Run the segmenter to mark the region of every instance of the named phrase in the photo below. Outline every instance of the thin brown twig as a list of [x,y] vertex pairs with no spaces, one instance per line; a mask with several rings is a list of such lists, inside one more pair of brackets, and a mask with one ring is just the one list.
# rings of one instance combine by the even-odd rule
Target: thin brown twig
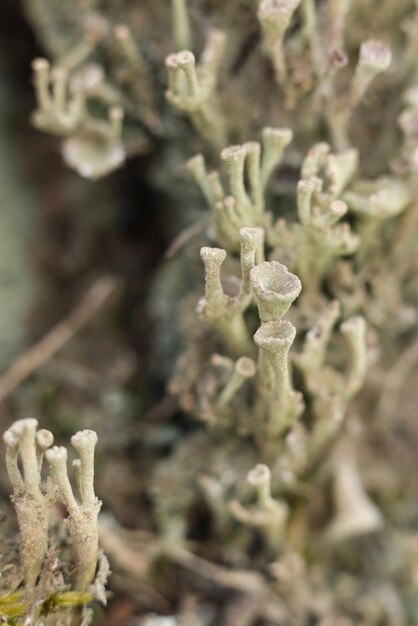
[[102,276],[90,287],[82,299],[72,311],[45,336],[26,352],[20,356],[0,378],[0,401],[2,401],[20,384],[30,375],[45,364],[56,353],[94,316],[114,292],[118,283],[115,278],[108,276]]
[[185,247],[190,240],[194,237],[199,234],[207,227],[210,222],[210,218],[203,218],[196,223],[186,228],[180,232],[169,246],[165,252],[164,255],[165,258],[170,259],[180,250]]

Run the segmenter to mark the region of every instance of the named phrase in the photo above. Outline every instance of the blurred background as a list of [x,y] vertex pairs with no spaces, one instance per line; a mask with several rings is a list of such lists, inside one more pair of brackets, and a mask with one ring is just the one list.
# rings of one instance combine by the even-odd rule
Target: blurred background
[[[161,205],[157,194],[150,192],[146,180],[148,161],[147,155],[132,158],[124,168],[99,181],[86,181],[63,164],[58,140],[33,128],[29,119],[35,105],[31,74],[31,61],[45,53],[19,1],[0,3],[0,374],[7,387],[0,406],[0,428],[2,432],[16,419],[32,416],[37,418],[41,426],[54,431],[56,442],[68,445],[69,437],[79,429],[92,428],[99,432],[97,491],[107,513],[127,528],[146,527],[148,501],[143,483],[147,458],[141,451],[137,425],[163,397],[164,379],[149,362],[153,331],[147,304],[153,274],[171,237],[169,218],[161,226]],[[49,353],[50,344],[42,345],[34,358],[46,359],[42,367],[36,367],[19,385],[12,374],[10,388],[5,380],[11,366],[57,327],[63,320],[71,338],[56,354]],[[9,500],[10,485],[2,460],[0,467],[0,509],[7,517],[12,535],[16,519]],[[115,615],[131,615],[133,604],[147,604],[147,600],[124,599],[122,592],[103,624],[123,623]]]

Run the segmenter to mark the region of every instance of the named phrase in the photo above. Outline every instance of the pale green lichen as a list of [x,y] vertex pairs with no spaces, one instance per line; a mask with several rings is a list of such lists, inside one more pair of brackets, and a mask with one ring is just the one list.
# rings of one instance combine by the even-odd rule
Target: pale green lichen
[[[43,567],[48,547],[48,533],[50,509],[53,499],[53,494],[50,489],[46,494],[41,488],[41,473],[44,453],[53,443],[52,433],[44,430],[37,431],[37,420],[29,418],[15,422],[9,430],[4,434],[3,439],[6,446],[6,464],[8,473],[13,489],[13,503],[15,507],[18,519],[20,532],[20,556],[25,582],[29,587],[34,585]],[[22,465],[23,476],[19,467],[19,457]]]
[[185,50],[169,55],[166,59],[166,65],[168,73],[168,89],[166,93],[166,97],[170,103],[178,109],[187,113],[190,117],[194,125],[204,138],[216,148],[222,147],[226,141],[226,134],[223,114],[220,110],[216,92],[219,69],[225,46],[225,34],[220,31],[212,31],[209,35],[207,43],[199,64],[196,66],[195,57],[191,51]]
[[95,495],[93,482],[94,478],[94,453],[97,437],[94,431],[85,430],[78,433],[71,438],[72,444],[79,454],[79,458],[72,463],[76,473],[76,481],[81,503],[76,502],[67,473],[67,450],[63,447],[54,447],[49,450],[46,455],[51,471],[51,475],[66,506],[69,514],[66,520],[69,529],[75,566],[74,579],[74,587],[79,590],[86,590],[94,580],[98,558],[98,541],[97,518],[101,503]]
[[[263,133],[262,146],[256,142],[249,142],[242,145],[232,146],[223,150],[220,155],[227,171],[230,194],[225,194],[218,171],[207,173],[204,159],[201,154],[188,161],[187,165],[210,207],[212,212],[216,238],[228,249],[235,250],[239,249],[240,242],[238,234],[241,227],[255,226],[263,226],[266,218],[264,212],[264,194],[268,180],[274,168],[280,163],[284,150],[293,137],[289,129],[264,128]],[[248,180],[248,191],[246,187],[246,180]]]
[[[199,203],[189,190],[179,162],[202,151],[186,163],[211,212],[181,241],[177,274],[195,275],[190,260],[199,248],[205,271],[205,293],[198,303],[196,320],[191,313],[193,296],[201,295],[203,287],[194,287],[193,296],[182,297],[191,286],[162,292],[170,329],[173,329],[172,304],[178,298],[185,343],[171,387],[182,409],[202,422],[194,432],[180,426],[169,454],[152,468],[149,490],[166,554],[184,557],[196,513],[204,500],[208,553],[231,568],[220,577],[223,582],[240,567],[251,569],[258,582],[248,593],[240,577],[239,595],[254,609],[248,623],[406,624],[413,572],[396,546],[389,549],[390,558],[380,542],[378,558],[367,538],[372,533],[387,533],[385,508],[402,531],[416,516],[415,508],[405,504],[403,480],[384,488],[379,473],[396,460],[392,436],[399,443],[405,408],[399,407],[400,429],[375,426],[381,413],[376,401],[382,374],[416,333],[416,178],[418,164],[417,7],[409,0],[260,0],[259,2],[171,2],[171,19],[165,18],[168,7],[144,1],[139,20],[134,2],[89,9],[94,28],[86,28],[88,10],[81,10],[73,29],[75,48],[64,55],[61,49],[49,70],[43,60],[38,65],[36,80],[39,104],[33,120],[39,127],[64,137],[66,162],[91,179],[111,171],[122,162],[130,133],[141,126],[151,136],[151,178],[186,215]],[[81,504],[76,503],[66,478],[65,451],[49,452],[70,512],[69,527],[84,509],[90,522],[98,515],[91,495],[81,494]],[[111,120],[91,118],[85,112],[93,98],[112,111]],[[80,79],[94,53],[99,68],[87,73],[93,80],[93,88]],[[220,153],[221,169],[213,169],[214,155],[204,153],[209,146]],[[355,538],[364,540],[365,551],[345,548]],[[94,559],[84,566],[83,585],[91,579]],[[122,142],[120,106],[128,113]],[[53,24],[58,10],[42,12]],[[273,605],[279,613],[262,613],[262,607]],[[36,6],[48,6],[48,0],[36,0]],[[166,58],[167,84],[164,84],[164,58]],[[51,41],[49,23],[44,40]]]
[[[36,419],[27,418],[13,423],[3,436],[6,447],[6,467],[13,489],[12,501],[16,511],[19,527],[20,562],[25,588],[17,593],[15,601],[0,595],[0,611],[7,617],[25,618],[22,624],[42,623],[36,619],[66,609],[75,611],[70,619],[76,620],[80,616],[79,607],[84,607],[81,618],[84,625],[90,623],[92,614],[85,606],[95,598],[106,604],[105,586],[109,571],[107,559],[100,551],[98,545],[98,525],[97,516],[100,506],[94,491],[94,450],[98,437],[94,431],[81,431],[72,437],[72,443],[80,455],[73,463],[81,504],[76,501],[68,478],[66,465],[67,451],[62,447],[52,447],[54,437],[48,430],[37,430]],[[62,556],[63,573],[57,577],[58,557],[57,548],[51,540],[50,518],[52,505],[58,496],[62,500],[68,511],[67,523],[72,551],[72,592],[65,587],[66,565]],[[44,488],[41,475],[45,456],[50,468],[50,474]],[[66,614],[62,623],[68,623]],[[16,564],[9,563],[10,569]]]

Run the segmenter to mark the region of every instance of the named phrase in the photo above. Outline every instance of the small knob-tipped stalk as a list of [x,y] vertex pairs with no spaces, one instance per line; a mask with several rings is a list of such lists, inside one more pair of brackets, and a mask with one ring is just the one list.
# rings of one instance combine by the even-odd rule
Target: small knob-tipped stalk
[[245,216],[250,208],[250,202],[245,189],[244,180],[244,167],[247,154],[245,148],[240,145],[233,145],[235,146],[230,146],[221,152],[221,159],[226,165],[228,175],[230,191],[235,200],[237,213]]
[[359,58],[348,94],[339,99],[336,97],[328,100],[326,115],[334,143],[341,151],[350,147],[350,141],[348,135],[348,129],[351,116],[353,112],[360,103],[373,80],[381,73],[387,70],[391,63],[392,55],[390,48],[383,41],[373,40],[369,40],[361,43]]
[[144,123],[154,129],[158,129],[158,122],[154,114],[156,97],[154,83],[151,79],[151,75],[150,68],[129,26],[123,23],[115,24],[113,31],[113,38],[115,50],[123,64],[125,70],[127,82],[141,110],[141,116]]
[[204,196],[206,201],[211,208],[213,208],[218,200],[223,198],[223,193],[221,194],[221,198],[217,198],[214,192],[213,186],[211,185],[206,168],[205,161],[203,155],[199,154],[188,160],[186,164],[187,168],[192,175],[195,181],[201,190]]
[[[13,489],[12,500],[16,510],[20,532],[19,536],[21,564],[26,585],[34,586],[43,566],[48,546],[48,520],[52,497],[51,493],[43,493],[41,486],[41,474],[43,454],[53,442],[53,436],[49,431],[43,430],[37,431],[37,420],[29,418],[15,422],[4,434],[3,439],[6,446],[6,467]],[[22,473],[19,467],[19,455],[22,468]]]
[[290,272],[285,266],[275,260],[271,262],[264,262],[256,266],[251,270],[250,275],[251,284],[256,298],[261,322],[263,323],[281,319],[301,292],[302,286],[298,277]]
[[276,45],[281,43],[283,36],[289,25],[293,14],[301,0],[262,0],[259,8],[258,15],[266,41],[270,45]]
[[49,89],[50,71],[50,64],[47,59],[40,57],[32,60],[33,80],[37,101],[39,109],[46,112],[51,106],[51,102]]
[[139,73],[146,73],[144,62],[130,28],[125,24],[117,24],[114,28],[113,33],[115,41],[117,44],[120,52],[132,68],[139,69]]
[[[211,31],[207,44],[201,58],[201,62],[196,67],[196,60],[191,50],[183,50],[175,54],[170,54],[166,59],[169,87],[166,92],[166,96],[170,103],[180,110],[188,113],[195,127],[214,147],[218,149],[226,144],[226,132],[224,118],[220,111],[215,92],[219,69],[225,46],[225,35],[220,31]],[[184,4],[184,0],[178,1],[178,5]]]
[[186,82],[186,93],[190,99],[197,99],[203,95],[201,89],[197,76],[195,58],[192,52],[187,50],[183,50],[176,55],[177,65],[183,71]]
[[226,257],[226,252],[218,248],[203,247],[201,251],[201,257],[205,266],[205,297],[199,301],[197,310],[198,314],[203,316],[215,326],[221,334],[233,354],[245,354],[251,346],[248,332],[242,315],[243,309],[239,300],[226,295],[223,290],[221,280],[221,267]]
[[65,68],[59,67],[51,68],[50,63],[45,58],[37,58],[32,61],[33,77],[37,102],[37,107],[32,116],[33,123],[37,128],[62,136],[67,136],[79,128],[85,118],[85,94],[80,91],[72,95],[67,95],[68,81],[68,72]]
[[221,393],[217,402],[217,406],[220,408],[226,407],[232,400],[247,380],[248,380],[254,377],[256,373],[256,367],[254,362],[250,357],[242,356],[236,362],[233,371],[229,379]]
[[283,48],[283,40],[285,33],[289,26],[292,17],[296,9],[300,3],[300,0],[262,0],[258,10],[257,16],[261,26],[264,41],[267,52],[270,55],[278,83],[282,84],[286,77],[286,71]]
[[285,502],[274,499],[271,494],[271,474],[270,470],[266,465],[258,464],[248,473],[247,478],[248,483],[255,487],[257,495],[257,500],[255,505],[250,508],[243,506],[239,500],[234,500],[230,502],[229,509],[233,517],[245,525],[259,529],[266,541],[270,549],[276,551],[282,543],[285,530],[285,526],[288,518],[288,507]]
[[264,239],[265,237],[264,230],[260,228],[256,228],[244,227],[239,230],[241,252],[240,256],[241,264],[241,273],[242,277],[241,284],[240,297],[251,299],[252,294],[251,289],[251,281],[250,274],[252,269],[255,265],[257,257],[264,255]]
[[47,449],[51,447],[54,442],[54,438],[53,434],[49,431],[45,429],[39,429],[36,434],[36,443],[35,441],[36,449],[36,454],[38,465],[39,473],[41,473],[44,455]]
[[392,58],[392,54],[390,48],[380,40],[367,40],[361,44],[359,58],[352,84],[351,90],[350,101],[351,108],[356,107],[367,90],[370,84],[377,75],[387,70],[391,64]]
[[262,137],[263,147],[263,152],[261,168],[261,181],[263,189],[264,189],[273,170],[278,164],[282,158],[284,150],[290,143],[292,141],[293,135],[292,131],[288,128],[278,128],[266,127],[263,131]]
[[248,473],[247,478],[248,483],[255,487],[257,494],[257,501],[259,506],[263,507],[269,504],[272,498],[271,493],[271,473],[269,468],[263,464],[258,464]]
[[72,549],[75,568],[74,581],[77,590],[87,590],[95,576],[98,558],[98,537],[97,518],[101,503],[95,496],[94,487],[94,453],[97,440],[96,432],[89,430],[85,430],[77,433],[71,438],[72,444],[79,454],[79,458],[74,463],[80,503],[76,500],[68,477],[67,462],[67,450],[63,447],[55,446],[45,453],[50,466],[52,476],[69,513],[67,522],[72,542]]
[[350,399],[358,393],[363,385],[366,374],[367,368],[366,323],[364,318],[360,316],[356,316],[345,321],[341,326],[341,331],[347,341],[350,352],[350,364],[347,381],[344,390],[344,395],[346,399]]
[[216,353],[211,356],[210,363],[212,366],[221,370],[226,373],[231,373],[234,368],[234,361],[230,358]]
[[245,322],[242,314],[251,302],[252,297],[250,281],[250,272],[255,262],[256,255],[264,239],[264,233],[262,229],[252,228],[242,228],[239,233],[241,244],[241,266],[242,276],[239,290],[236,295],[230,296],[224,292],[221,279],[221,268],[226,256],[225,250],[218,248],[202,247],[201,252],[201,257],[205,266],[205,296],[198,302],[198,313],[202,315],[216,326],[234,354],[244,354],[250,352],[252,347]]
[[265,128],[263,132],[263,150],[258,142],[254,141],[227,147],[221,152],[221,159],[224,163],[228,174],[229,194],[224,189],[217,171],[207,172],[203,155],[197,155],[188,161],[187,166],[193,177],[200,188],[212,212],[215,226],[216,237],[220,244],[234,251],[239,251],[240,241],[238,234],[241,227],[264,226],[265,222],[263,218],[265,205],[264,200],[264,192],[269,178],[274,168],[279,163],[285,148],[292,139],[292,133],[289,129]]
[[340,222],[348,212],[348,205],[338,197],[354,174],[358,158],[356,150],[349,150],[338,155],[330,154],[329,144],[321,143],[310,150],[302,166],[302,177],[298,184],[297,193],[297,203],[298,215],[301,226],[295,229],[296,246],[299,252],[296,259],[295,269],[301,279],[306,290],[306,298],[315,296],[320,288],[321,281],[326,274],[332,262],[336,257],[349,255],[356,251],[360,244],[360,238],[352,230],[348,222]]

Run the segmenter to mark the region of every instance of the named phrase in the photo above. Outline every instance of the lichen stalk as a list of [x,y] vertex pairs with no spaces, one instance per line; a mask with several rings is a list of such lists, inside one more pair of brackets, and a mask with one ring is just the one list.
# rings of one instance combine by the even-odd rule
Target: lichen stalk
[[[20,558],[25,582],[29,589],[34,586],[41,571],[45,560],[48,547],[48,532],[49,516],[52,499],[52,494],[43,492],[41,488],[41,481],[42,457],[47,447],[52,444],[53,440],[52,434],[43,430],[37,439],[37,423],[35,419],[28,418],[15,422],[3,436],[6,447],[6,466],[13,489],[12,500],[16,510],[19,527]],[[18,464],[19,455],[21,459],[23,474],[21,474]]]
[[74,565],[74,587],[79,590],[87,590],[93,581],[95,576],[98,558],[98,535],[97,518],[101,504],[95,495],[94,488],[94,451],[97,441],[97,435],[92,431],[87,430],[79,432],[71,438],[72,444],[79,454],[76,466],[77,467],[80,502],[76,500],[68,477],[67,464],[67,450],[63,447],[55,447],[49,450],[46,455],[51,469],[52,476],[57,485],[60,494],[68,510],[68,516],[66,520],[72,542],[72,549]]

